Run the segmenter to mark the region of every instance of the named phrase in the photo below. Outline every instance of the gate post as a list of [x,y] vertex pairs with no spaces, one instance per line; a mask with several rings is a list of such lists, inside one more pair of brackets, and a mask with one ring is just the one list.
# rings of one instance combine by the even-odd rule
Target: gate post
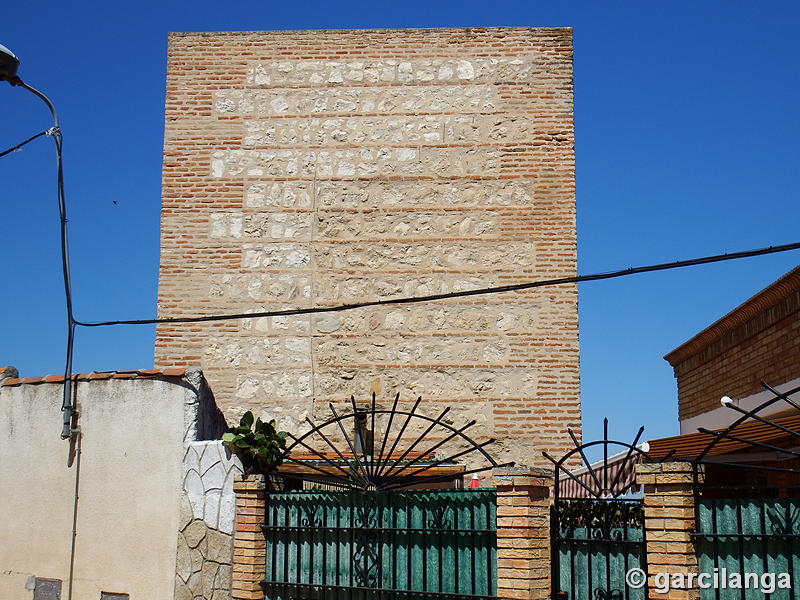
[[238,476],[234,482],[234,491],[236,498],[236,516],[234,534],[234,551],[232,577],[232,598],[239,600],[263,600],[264,592],[261,583],[265,579],[266,559],[266,542],[262,527],[265,522],[266,499],[265,480],[263,475],[250,475],[246,480]]
[[[695,547],[691,535],[695,530],[695,515],[694,472],[691,464],[680,462],[642,463],[636,465],[636,483],[644,486],[644,524],[647,553],[648,584],[652,593],[657,583],[655,578],[658,573],[698,573],[698,563]],[[684,590],[673,589],[667,594],[653,597],[679,600],[699,598],[699,589],[694,585],[694,589]],[[698,473],[698,483],[702,483],[702,473]]]
[[493,469],[493,484],[497,491],[497,595],[499,599],[532,600],[546,600],[550,594],[550,495],[554,480],[552,471],[530,467],[503,467]]

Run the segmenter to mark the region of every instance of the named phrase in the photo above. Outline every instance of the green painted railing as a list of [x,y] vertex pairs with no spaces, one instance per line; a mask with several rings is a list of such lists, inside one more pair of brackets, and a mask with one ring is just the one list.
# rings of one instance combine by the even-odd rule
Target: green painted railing
[[364,600],[371,598],[494,598],[496,594],[496,493],[489,490],[427,490],[403,492],[295,492],[270,494],[268,498],[265,531],[267,542],[265,590],[269,600],[312,599]]
[[553,598],[559,598],[562,591],[569,600],[645,600],[647,593],[646,585],[637,588],[626,584],[626,573],[631,569],[639,569],[646,573],[646,544],[642,524],[643,516],[641,500],[613,500],[561,499],[551,509],[551,530],[553,555],[552,578],[556,583],[553,587]]
[[[700,590],[701,600],[762,600],[766,597],[772,600],[796,600],[800,595],[798,584],[800,580],[800,499],[768,499],[729,498],[725,499],[702,499],[698,506],[698,531],[695,536],[698,550],[698,571],[711,575],[704,580],[712,586]],[[791,589],[781,588],[788,575]]]

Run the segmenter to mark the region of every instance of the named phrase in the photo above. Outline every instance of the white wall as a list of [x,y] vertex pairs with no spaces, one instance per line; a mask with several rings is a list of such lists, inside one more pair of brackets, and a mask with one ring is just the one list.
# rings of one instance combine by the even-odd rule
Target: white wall
[[[129,593],[132,600],[172,600],[173,596],[184,455],[199,431],[207,434],[219,426],[210,423],[214,405],[198,391],[207,389],[199,371],[187,371],[186,376],[168,379],[142,378],[77,382],[77,398],[81,444],[79,492],[72,599],[99,599],[101,591]],[[69,458],[75,446],[61,439],[61,385],[42,383],[0,387],[0,522],[0,599],[33,598],[27,582],[31,576],[62,579],[62,599],[67,600],[77,461]]]

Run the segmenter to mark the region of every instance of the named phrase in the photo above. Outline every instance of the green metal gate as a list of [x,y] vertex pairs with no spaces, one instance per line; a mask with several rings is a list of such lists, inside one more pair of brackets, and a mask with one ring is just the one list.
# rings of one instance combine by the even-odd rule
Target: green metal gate
[[632,569],[640,569],[646,574],[646,545],[643,526],[643,506],[641,500],[559,499],[552,508],[553,579],[555,591],[566,592],[567,599],[622,600],[645,600],[647,592],[644,586],[637,588],[626,585],[626,573]]
[[[768,598],[778,600],[797,598],[796,583],[800,581],[800,500],[795,498],[717,498],[700,500],[698,507],[698,530],[696,534],[698,558],[698,572],[706,574],[709,586],[700,590],[701,600],[744,600]],[[789,575],[792,589],[780,589],[780,574]]]
[[265,532],[267,543],[265,593],[269,600],[329,599],[364,600],[375,598],[463,598],[492,599],[496,597],[496,493],[492,490],[433,490],[392,492],[370,491],[326,492],[309,491],[268,494]]
[[[608,419],[603,420],[604,439],[581,444],[571,429],[567,429],[575,447],[556,460],[545,452],[544,456],[553,463],[557,475],[551,512],[551,576],[552,600],[643,600],[648,597],[646,544],[642,498],[633,498],[628,495],[635,491],[634,464],[639,461],[653,461],[643,447],[637,445],[645,427],[640,428],[631,444],[608,439]],[[587,458],[586,450],[594,447],[602,451],[602,458],[593,463]],[[573,471],[570,467],[579,457],[584,466]],[[609,448],[623,448],[619,454],[609,454]],[[634,574],[633,585],[625,578],[629,572]]]

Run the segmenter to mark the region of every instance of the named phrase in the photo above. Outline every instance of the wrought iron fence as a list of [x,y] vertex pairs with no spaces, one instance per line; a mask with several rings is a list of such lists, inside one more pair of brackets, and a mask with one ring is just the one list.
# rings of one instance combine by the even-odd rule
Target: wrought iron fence
[[698,571],[716,578],[716,584],[700,591],[701,599],[735,600],[765,597],[764,591],[773,600],[796,598],[792,589],[781,589],[780,575],[788,576],[794,590],[800,578],[800,500],[793,498],[709,498],[700,500],[697,509],[698,520],[695,538],[697,543]]
[[[722,399],[723,406],[739,417],[720,432],[699,428],[709,441],[692,461],[695,472],[695,530],[693,537],[696,543],[699,573],[708,574],[710,585],[700,588],[701,600],[745,600],[756,599],[787,600],[797,598],[797,584],[800,580],[800,471],[798,467],[800,432],[797,428],[797,414],[790,409],[800,410],[796,397],[800,387],[781,392],[762,381],[761,386],[773,395],[748,411],[727,397]],[[704,478],[698,476],[702,467]]]
[[[604,419],[604,439],[581,444],[571,429],[567,429],[575,447],[556,460],[545,452],[542,454],[554,464],[557,481],[554,490],[554,502],[551,508],[551,568],[552,596],[554,600],[644,600],[648,594],[647,582],[640,588],[632,588],[626,584],[625,575],[629,569],[638,568],[646,575],[647,570],[644,510],[641,498],[624,498],[633,489],[633,464],[638,461],[652,462],[651,457],[637,444],[644,430],[640,428],[631,444],[608,439],[608,420]],[[562,482],[573,482],[572,488],[581,494],[580,498],[562,497]],[[592,463],[585,454],[588,448],[602,449],[602,459]],[[579,456],[585,466],[576,472],[567,467]],[[609,449],[623,448],[620,454],[609,454]]]
[[265,593],[269,600],[329,599],[364,600],[375,598],[469,598],[490,600],[496,597],[496,496],[494,490],[434,490],[399,492],[352,491],[346,492],[294,492],[269,494],[264,530],[267,542]]
[[631,588],[625,584],[625,573],[632,568],[640,568],[646,572],[646,543],[643,524],[643,507],[640,500],[560,499],[554,505],[552,511],[553,561],[554,591],[566,592],[569,599],[620,600],[645,599],[647,590]]

